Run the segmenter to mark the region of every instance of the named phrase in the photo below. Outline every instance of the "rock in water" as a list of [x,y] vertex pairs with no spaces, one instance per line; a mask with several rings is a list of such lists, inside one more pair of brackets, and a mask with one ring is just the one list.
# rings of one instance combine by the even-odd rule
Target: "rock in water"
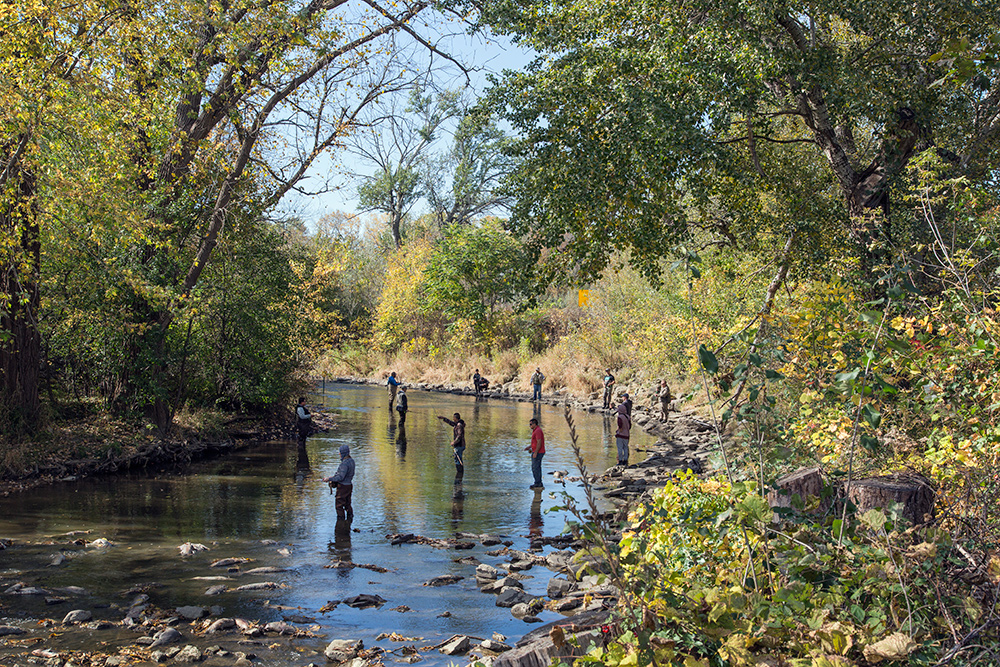
[[475,577],[478,579],[496,580],[499,576],[499,570],[492,566],[487,564],[482,564],[476,567]]
[[200,650],[196,647],[192,645],[187,645],[173,656],[174,661],[182,663],[194,662],[198,662],[202,660],[203,656]]
[[434,578],[424,583],[424,586],[436,587],[450,585],[464,579],[464,577],[455,575],[442,575]]
[[458,636],[440,648],[438,651],[446,655],[463,655],[469,651],[472,645],[470,638],[466,636]]
[[186,620],[192,621],[201,619],[203,617],[208,615],[208,610],[199,606],[184,606],[176,608],[177,614]]
[[480,647],[486,650],[496,653],[500,653],[511,650],[512,647],[502,642],[491,639],[486,639],[480,645]]
[[215,585],[210,587],[205,591],[205,595],[218,595],[227,592],[228,587],[224,585]]
[[93,617],[91,612],[86,610],[73,610],[66,614],[62,622],[64,625],[68,625],[86,622],[92,620]]
[[12,635],[21,635],[27,633],[24,629],[14,626],[0,625],[0,637]]
[[190,556],[199,551],[207,551],[208,547],[199,543],[186,542],[178,547],[181,556],[186,557]]
[[381,606],[388,601],[377,595],[359,594],[359,595],[347,598],[342,601],[345,604],[352,607],[361,609],[376,606]]
[[341,663],[355,658],[364,646],[362,640],[332,640],[323,652],[329,661]]
[[149,646],[149,648],[153,648],[176,642],[181,641],[183,638],[180,632],[173,628],[167,628],[154,635],[153,641]]
[[268,632],[272,632],[283,635],[295,635],[297,631],[292,625],[284,621],[274,621],[266,624],[264,629]]

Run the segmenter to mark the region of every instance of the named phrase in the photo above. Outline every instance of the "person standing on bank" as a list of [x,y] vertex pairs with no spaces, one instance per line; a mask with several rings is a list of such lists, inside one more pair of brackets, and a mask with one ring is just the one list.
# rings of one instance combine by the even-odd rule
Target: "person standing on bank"
[[341,460],[337,471],[331,476],[322,480],[329,484],[332,492],[336,488],[335,507],[338,520],[353,521],[353,510],[351,502],[353,487],[353,478],[355,474],[355,461],[350,455],[350,447],[346,444],[342,444],[339,449]]
[[474,389],[475,396],[479,396],[481,392],[481,376],[477,367],[472,378]]
[[672,399],[670,389],[665,379],[662,379],[660,383],[659,392],[658,391],[660,410],[660,419],[663,424],[667,424],[669,415],[670,403]]
[[603,395],[603,408],[607,409],[611,407],[614,386],[616,382],[615,376],[611,372],[610,368],[608,368],[603,379],[604,394]]
[[399,425],[402,427],[405,423],[406,416],[408,409],[408,401],[406,393],[405,386],[401,385],[400,384],[397,402],[395,408],[399,414]]
[[465,422],[461,419],[460,414],[457,412],[453,414],[454,420],[449,419],[439,414],[438,418],[453,427],[453,440],[451,444],[454,454],[456,470],[460,472],[464,471],[464,460],[463,458],[466,447],[465,434]]
[[542,482],[542,474],[541,467],[543,455],[545,454],[545,444],[544,435],[537,419],[533,418],[528,422],[532,429],[531,440],[530,445],[524,449],[531,453],[531,467],[534,483],[528,488],[535,489],[540,489],[544,488]]
[[305,405],[306,397],[300,397],[296,409],[296,427],[299,446],[304,445],[307,437],[312,431],[312,423],[311,414]]
[[628,465],[629,451],[629,440],[631,424],[631,420],[628,415],[625,404],[624,403],[618,406],[616,440],[617,454],[617,465]]
[[392,371],[387,381],[387,385],[389,396],[389,405],[390,411],[392,408],[397,395],[397,391],[400,384],[395,371]]
[[626,391],[623,395],[622,405],[624,405],[626,409],[626,413],[631,421],[633,402]]
[[541,390],[545,377],[537,366],[535,371],[530,378],[530,382],[533,387],[533,395],[532,400],[541,400]]

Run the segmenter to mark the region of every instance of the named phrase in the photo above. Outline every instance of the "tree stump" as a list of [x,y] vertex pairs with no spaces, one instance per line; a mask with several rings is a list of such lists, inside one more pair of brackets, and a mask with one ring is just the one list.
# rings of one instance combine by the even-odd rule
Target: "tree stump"
[[852,481],[846,496],[856,506],[858,514],[873,509],[887,510],[895,503],[903,504],[902,515],[914,525],[924,524],[925,516],[933,517],[934,509],[935,493],[927,479],[915,473],[904,472],[891,475]]
[[[825,486],[825,482],[819,468],[805,468],[780,478],[775,483],[779,490],[772,490],[767,495],[767,499],[771,508],[793,508],[793,500],[796,496],[800,498],[801,506],[805,506],[810,498],[820,497]],[[820,505],[821,511],[829,508],[829,500],[823,500]]]

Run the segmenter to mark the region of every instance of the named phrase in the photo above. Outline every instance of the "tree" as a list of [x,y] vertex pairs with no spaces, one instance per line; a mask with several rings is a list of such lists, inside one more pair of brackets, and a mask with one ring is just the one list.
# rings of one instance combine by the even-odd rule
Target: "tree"
[[427,307],[439,310],[453,322],[467,320],[486,343],[490,343],[497,331],[498,319],[502,311],[515,305],[528,291],[529,262],[519,241],[506,231],[499,219],[489,218],[477,226],[456,225],[448,229],[445,236],[431,257],[425,272]]
[[122,20],[117,6],[95,1],[78,3],[70,13],[40,3],[0,2],[0,137],[0,388],[0,434],[16,437],[32,434],[39,420],[40,406],[38,389],[41,340],[39,319],[42,249],[40,192],[44,187],[40,166],[45,159],[44,141],[56,122],[93,126],[74,94],[82,83],[88,81],[99,55],[108,53],[108,32]]
[[425,160],[425,194],[441,230],[456,225],[470,225],[475,218],[508,207],[509,199],[499,188],[501,181],[513,168],[513,162],[504,152],[510,141],[497,126],[493,117],[485,112],[466,108],[454,133],[449,151],[439,157]]
[[967,5],[890,2],[821,2],[797,8],[778,2],[755,3],[661,2],[565,4],[541,0],[487,2],[483,21],[544,54],[525,73],[508,73],[491,98],[523,138],[514,151],[522,160],[509,185],[517,200],[512,213],[512,228],[531,237],[536,247],[567,249],[586,275],[600,272],[613,249],[628,249],[646,273],[656,274],[659,259],[699,225],[731,241],[752,242],[758,232],[772,233],[771,249],[778,255],[787,237],[797,232],[796,255],[822,261],[818,247],[854,258],[864,281],[901,237],[921,233],[919,216],[891,207],[896,189],[906,189],[905,170],[915,155],[930,149],[956,173],[984,182],[994,178],[1000,128],[1000,78],[995,70],[980,73],[974,86],[957,89],[936,84],[947,70],[932,57],[957,38],[984,45],[997,31],[998,6],[995,0]]
[[387,215],[392,236],[397,248],[401,247],[403,222],[414,204],[424,195],[421,179],[422,163],[437,137],[441,125],[458,113],[458,92],[444,92],[437,95],[427,94],[421,86],[415,86],[410,92],[407,106],[401,111],[391,107],[388,113],[369,119],[352,139],[352,150],[366,163],[375,169],[372,175],[362,177],[364,182],[358,188],[359,210],[383,212]]

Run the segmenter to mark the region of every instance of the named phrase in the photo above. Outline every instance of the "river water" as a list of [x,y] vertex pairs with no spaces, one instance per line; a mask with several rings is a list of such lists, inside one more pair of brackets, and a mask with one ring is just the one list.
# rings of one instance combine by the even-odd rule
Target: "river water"
[[[0,595],[0,617],[26,628],[37,618],[60,618],[71,609],[89,609],[96,619],[120,621],[137,590],[145,591],[154,605],[166,610],[185,605],[218,606],[214,614],[269,622],[292,614],[316,619],[307,626],[318,638],[286,640],[288,651],[268,654],[267,664],[303,665],[323,661],[322,649],[331,638],[351,638],[398,651],[400,644],[375,638],[382,631],[423,638],[410,644],[431,646],[457,633],[487,639],[496,631],[513,640],[532,629],[475,587],[474,565],[455,562],[470,555],[494,566],[509,559],[487,555],[488,546],[459,551],[418,544],[389,545],[386,534],[413,533],[430,538],[451,538],[458,532],[498,535],[513,541],[513,549],[528,549],[530,535],[558,535],[565,527],[564,494],[583,499],[580,483],[558,484],[546,473],[544,492],[531,491],[530,456],[522,450],[530,440],[529,418],[538,417],[547,438],[543,470],[577,474],[562,407],[410,390],[405,429],[388,409],[385,388],[354,385],[328,385],[308,398],[311,406],[327,411],[339,424],[332,432],[311,436],[303,450],[290,441],[256,444],[227,457],[191,465],[183,471],[107,477],[63,483],[0,499],[0,536],[15,542],[0,554],[0,593],[16,583],[52,590],[75,585],[88,593],[54,594],[67,602],[46,605],[45,595]],[[604,415],[574,413],[579,441],[588,470],[600,472],[615,463],[614,420]],[[339,445],[348,444],[357,463],[353,500],[355,518],[350,532],[337,531],[333,497],[321,479],[337,469]],[[464,475],[457,479],[451,451],[451,428],[435,418],[458,411],[468,423]],[[286,572],[247,576],[208,566],[213,560],[228,557],[251,558],[241,570],[272,565]],[[341,604],[327,614],[319,611],[326,603],[360,594],[378,595],[388,601],[379,608],[354,609]],[[205,596],[210,585],[234,587],[264,580],[283,585],[279,589]],[[535,566],[524,583],[527,592],[544,595],[551,571]],[[110,632],[98,637],[106,651],[134,640],[135,634]],[[466,577],[449,587],[425,587],[422,583],[444,573]],[[387,572],[323,567],[339,560],[387,568]],[[210,549],[182,559],[177,548],[185,542],[202,543]],[[77,541],[109,540],[112,546],[94,547],[72,542],[71,531],[88,531]],[[426,664],[445,664],[454,660],[433,651],[422,653]],[[645,446],[648,436],[636,432],[633,445]],[[542,621],[558,619],[557,613],[542,612]]]

